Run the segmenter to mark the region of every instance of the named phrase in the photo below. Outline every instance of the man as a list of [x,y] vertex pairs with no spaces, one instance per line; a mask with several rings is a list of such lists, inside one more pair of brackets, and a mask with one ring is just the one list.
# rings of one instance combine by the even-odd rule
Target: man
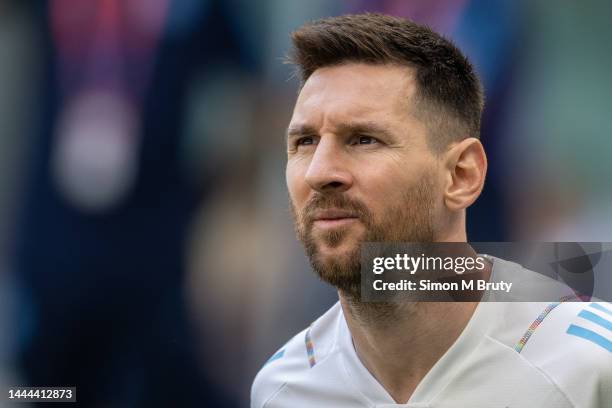
[[[488,161],[478,137],[483,101],[481,86],[472,66],[454,45],[429,29],[403,19],[375,14],[332,17],[303,26],[292,35],[294,49],[291,60],[299,69],[302,85],[288,129],[287,183],[297,233],[318,276],[338,289],[339,302],[272,356],[255,379],[252,391],[252,407],[381,407],[399,405],[410,407],[612,407],[612,308],[611,304],[442,302],[368,303],[360,300],[360,247],[363,242],[466,242],[465,209],[477,199],[483,186]],[[493,257],[483,272],[487,277],[521,270],[519,266]]]

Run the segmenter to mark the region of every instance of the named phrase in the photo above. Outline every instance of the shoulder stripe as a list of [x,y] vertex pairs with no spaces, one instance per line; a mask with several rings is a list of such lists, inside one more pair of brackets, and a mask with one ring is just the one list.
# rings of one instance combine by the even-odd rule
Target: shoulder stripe
[[264,366],[268,365],[270,363],[283,357],[285,351],[286,350],[282,349],[270,357],[264,364]]
[[609,310],[600,304],[594,302],[589,305],[589,306],[595,309],[605,313],[611,316],[612,316],[612,311],[610,310]]
[[306,331],[305,338],[305,342],[306,350],[310,367],[313,368],[316,363],[314,352],[314,347],[310,333],[311,329],[310,328]]
[[612,331],[612,322],[609,321],[587,310],[582,310],[577,316],[587,320],[588,320],[594,323],[611,331]]
[[592,342],[606,349],[612,353],[612,342],[599,334],[585,328],[571,324],[566,333],[575,336],[579,337]]

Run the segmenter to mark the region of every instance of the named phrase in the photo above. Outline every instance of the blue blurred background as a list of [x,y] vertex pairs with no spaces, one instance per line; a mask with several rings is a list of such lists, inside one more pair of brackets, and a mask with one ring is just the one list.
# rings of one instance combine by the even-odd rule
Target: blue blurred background
[[603,1],[373,0],[224,0],[1,0],[0,9],[0,385],[77,385],[80,405],[90,407],[247,407],[251,379],[271,353],[335,302],[335,292],[317,281],[292,233],[284,180],[284,135],[298,86],[282,59],[289,47],[289,32],[311,19],[350,12],[379,11],[415,19],[449,36],[471,57],[484,82],[487,100],[482,133],[490,168],[484,194],[469,212],[469,238],[473,241],[612,241],[612,128],[610,102],[612,96],[611,3]]

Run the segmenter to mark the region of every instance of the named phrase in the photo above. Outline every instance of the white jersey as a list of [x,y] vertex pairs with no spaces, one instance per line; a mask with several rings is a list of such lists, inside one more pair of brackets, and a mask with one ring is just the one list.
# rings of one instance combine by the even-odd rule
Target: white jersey
[[[390,395],[362,364],[356,353],[340,304],[336,304],[308,328],[297,335],[275,354],[259,372],[252,386],[251,408],[361,407],[468,408],[605,408],[612,407],[612,304],[603,302],[594,303],[580,302],[480,302],[463,333],[424,377],[406,404],[396,404]],[[493,271],[498,275],[519,265],[494,258]]]

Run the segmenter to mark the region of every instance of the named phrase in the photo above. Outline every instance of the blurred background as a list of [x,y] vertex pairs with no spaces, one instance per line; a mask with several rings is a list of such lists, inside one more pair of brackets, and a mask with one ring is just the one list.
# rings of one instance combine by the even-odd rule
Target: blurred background
[[612,241],[612,123],[610,119],[612,56],[611,3],[603,1],[375,0],[78,0],[0,0],[0,385],[77,386],[80,407],[247,407],[252,378],[271,354],[335,302],[335,292],[317,281],[293,235],[286,197],[284,135],[298,86],[282,59],[289,47],[289,32],[311,19],[350,12],[379,11],[411,18],[449,36],[471,58],[483,80],[487,98],[482,135],[489,157],[489,174],[482,198],[469,210],[469,238],[473,241]]

